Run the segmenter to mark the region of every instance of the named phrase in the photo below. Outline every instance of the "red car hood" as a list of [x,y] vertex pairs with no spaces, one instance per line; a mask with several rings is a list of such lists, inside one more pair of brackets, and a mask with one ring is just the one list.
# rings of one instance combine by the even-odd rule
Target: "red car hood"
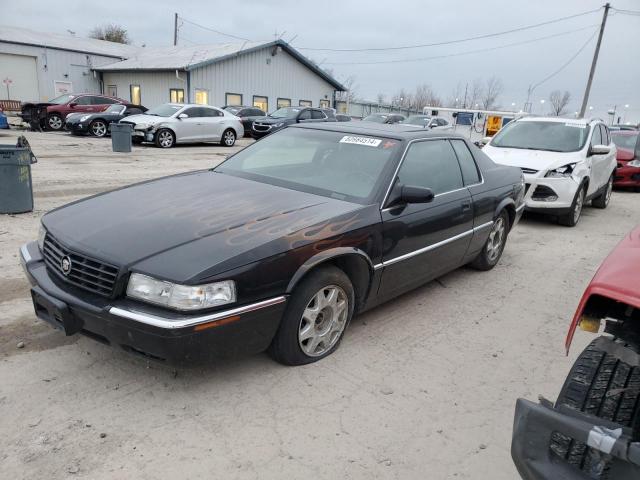
[[618,244],[602,263],[584,293],[574,317],[565,342],[565,346],[568,352],[575,330],[581,317],[584,308],[591,295],[599,295],[640,308],[640,271],[638,267],[640,263],[640,227],[636,227]]
[[629,161],[634,159],[634,152],[631,150],[626,149],[622,148],[618,148],[617,151],[617,160],[620,161]]

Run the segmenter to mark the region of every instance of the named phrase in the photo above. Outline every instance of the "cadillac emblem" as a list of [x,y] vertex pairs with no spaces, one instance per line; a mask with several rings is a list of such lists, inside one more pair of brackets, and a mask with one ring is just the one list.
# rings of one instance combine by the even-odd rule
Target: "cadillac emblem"
[[64,256],[61,260],[61,267],[62,273],[67,276],[70,272],[72,267],[71,260],[68,256]]

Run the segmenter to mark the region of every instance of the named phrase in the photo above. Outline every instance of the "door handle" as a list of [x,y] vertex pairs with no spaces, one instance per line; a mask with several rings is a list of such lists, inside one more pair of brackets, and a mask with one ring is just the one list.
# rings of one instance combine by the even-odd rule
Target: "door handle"
[[464,201],[466,202],[462,202],[461,206],[462,212],[466,212],[471,210],[471,202],[469,201]]

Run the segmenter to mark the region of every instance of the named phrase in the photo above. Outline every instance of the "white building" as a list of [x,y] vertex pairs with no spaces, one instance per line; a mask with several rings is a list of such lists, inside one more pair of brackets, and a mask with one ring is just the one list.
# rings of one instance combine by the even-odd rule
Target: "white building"
[[[335,92],[345,90],[340,83],[282,40],[263,43],[250,42],[182,47],[137,47],[91,39],[37,32],[19,28],[0,26],[0,83],[5,77],[10,79],[9,98],[23,101],[46,100],[65,92],[84,93],[102,93],[118,97],[150,107],[170,101],[216,105],[255,105],[268,112],[287,105],[335,106]],[[3,91],[4,84],[0,84],[0,100],[8,96]]]

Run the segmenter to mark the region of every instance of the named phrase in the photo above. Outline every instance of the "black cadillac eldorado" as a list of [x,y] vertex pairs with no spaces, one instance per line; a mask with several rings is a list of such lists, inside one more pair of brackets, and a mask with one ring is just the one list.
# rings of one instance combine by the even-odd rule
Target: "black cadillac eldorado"
[[277,361],[294,366],[322,359],[336,349],[352,316],[468,263],[484,271],[497,265],[509,234],[523,212],[524,181],[520,169],[495,164],[465,138],[446,132],[431,133],[404,125],[337,123],[293,125],[237,152],[215,168],[153,180],[75,202],[43,215],[40,238],[21,247],[21,258],[32,286],[31,293],[37,317],[70,335],[81,333],[102,342],[150,357],[174,362],[267,350]]

